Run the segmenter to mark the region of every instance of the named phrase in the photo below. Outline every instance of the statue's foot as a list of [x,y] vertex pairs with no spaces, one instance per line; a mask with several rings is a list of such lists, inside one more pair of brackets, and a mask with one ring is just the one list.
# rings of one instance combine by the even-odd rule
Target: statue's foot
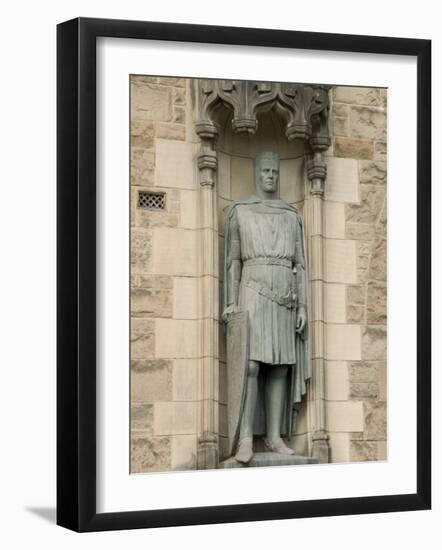
[[246,464],[252,460],[253,456],[253,438],[245,438],[240,441],[238,446],[238,450],[234,458],[239,462]]
[[284,441],[280,438],[264,438],[264,444],[268,447],[270,451],[282,454],[293,455],[296,453],[292,449],[285,445]]

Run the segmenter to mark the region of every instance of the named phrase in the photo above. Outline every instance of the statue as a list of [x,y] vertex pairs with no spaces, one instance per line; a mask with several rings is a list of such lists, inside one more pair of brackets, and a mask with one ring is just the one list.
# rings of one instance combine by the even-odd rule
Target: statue
[[[285,444],[283,437],[290,438],[296,427],[296,416],[306,389],[306,382],[311,376],[307,342],[307,283],[304,226],[299,210],[279,198],[278,191],[280,162],[278,153],[260,153],[255,160],[255,181],[256,193],[248,198],[234,203],[227,214],[225,240],[224,310],[222,318],[227,325],[228,347],[244,347],[244,361],[228,365],[228,369],[234,369],[243,376],[238,376],[238,405],[235,409],[237,416],[233,421],[235,435],[230,434],[234,441],[231,449],[239,463],[247,464],[253,459],[253,435],[263,435],[267,450],[291,456],[295,452]],[[247,342],[239,341],[237,329],[229,331],[229,325],[239,314],[245,319]]]

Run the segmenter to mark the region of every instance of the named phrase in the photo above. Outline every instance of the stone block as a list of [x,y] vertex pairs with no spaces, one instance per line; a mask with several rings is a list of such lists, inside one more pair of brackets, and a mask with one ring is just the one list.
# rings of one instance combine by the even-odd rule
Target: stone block
[[132,228],[130,232],[131,244],[130,254],[131,270],[134,273],[143,273],[151,271],[152,265],[152,242],[151,233],[149,230],[138,228]]
[[357,138],[384,141],[386,140],[386,114],[384,108],[379,107],[352,106],[350,109],[349,119],[350,123],[350,135]]
[[131,314],[136,316],[151,317],[172,317],[172,290],[139,288],[135,288],[131,290]]
[[379,217],[384,203],[385,193],[385,189],[377,185],[360,184],[361,200],[360,204],[346,204],[346,218],[347,222],[371,224],[375,223]]
[[378,380],[378,362],[372,362],[363,361],[359,362],[350,363],[349,368],[349,378],[350,382],[355,383],[376,383]]
[[[179,213],[179,201],[168,200],[167,193],[166,195],[166,210],[162,211],[156,211],[142,208],[134,207],[132,211],[132,222],[135,227],[149,230],[155,227],[177,227],[179,220],[179,214],[174,212],[170,212],[170,209],[175,209],[177,205]],[[141,188],[135,188],[134,199],[132,204],[136,205],[138,190],[145,190]]]
[[254,180],[253,160],[250,158],[236,157],[232,156],[231,161],[231,192],[233,200],[237,200],[245,198],[251,195],[255,191]]
[[200,356],[200,338],[201,322],[196,320],[156,319],[156,326],[155,351],[155,357],[160,358],[194,358]]
[[153,76],[143,75],[139,75],[133,74],[135,75],[130,75],[130,83],[135,85],[136,84],[140,85],[144,84],[151,85],[158,84],[159,80],[159,77]]
[[372,140],[361,139],[342,137],[336,137],[334,140],[334,153],[336,157],[341,157],[355,159],[362,159],[371,160],[374,156],[374,146]]
[[377,398],[379,394],[379,389],[377,383],[363,383],[357,382],[359,383],[350,383],[350,397],[353,399]]
[[174,359],[173,364],[172,391],[173,401],[195,401],[199,399],[200,395],[200,380],[199,376],[200,368],[200,359]]
[[377,402],[369,400],[364,402],[364,409],[365,435],[367,440],[386,440],[387,436],[387,408],[385,402]]
[[329,239],[326,241],[325,254],[325,272],[324,277],[327,282],[344,283],[353,284],[357,282],[357,275],[356,252],[355,242],[350,240],[339,240]]
[[140,82],[136,80],[132,80],[131,85],[131,118],[134,119],[150,121],[170,121],[172,117],[172,112],[171,108],[172,100],[172,94],[170,89],[153,84],[149,84],[145,82]]
[[385,441],[379,441],[377,442],[378,456],[378,460],[379,460],[383,461],[388,460],[388,453],[387,442]]
[[330,458],[330,462],[335,463],[345,463],[349,462],[350,448],[349,433],[330,433],[329,436]]
[[174,105],[185,105],[186,103],[186,89],[175,87],[172,91],[172,97]]
[[150,360],[131,360],[131,382],[130,386],[131,392],[131,402],[141,402],[166,401],[172,399],[172,361],[161,359],[154,359]]
[[378,238],[382,238],[386,239],[387,237],[387,207],[386,198],[385,198],[383,207],[382,207],[380,216],[377,223],[376,228],[376,235]]
[[163,77],[158,77],[158,83],[159,83],[164,86],[171,86],[185,88],[187,79],[183,78],[173,77],[167,77],[161,76]]
[[158,186],[186,189],[192,189],[197,190],[199,185],[197,175],[197,167],[196,156],[197,152],[195,144],[163,139],[155,139],[155,145],[156,159],[155,182]]
[[356,361],[361,359],[361,327],[358,325],[350,325],[328,324],[326,327],[326,348],[325,352],[327,361]]
[[377,442],[373,441],[350,441],[350,461],[353,462],[372,461],[376,461],[378,458],[377,448],[378,450]]
[[384,163],[387,159],[387,143],[385,142],[380,141],[376,141],[374,147],[374,160],[380,161],[384,161]]
[[382,238],[378,238],[375,244],[371,260],[369,275],[369,279],[379,281],[386,281],[387,277],[387,243],[386,239]]
[[198,319],[201,315],[199,306],[200,300],[199,294],[202,282],[201,278],[191,277],[174,277],[174,292],[173,317],[176,319]]
[[379,390],[379,401],[387,401],[387,393],[388,389],[387,382],[387,368],[386,363],[380,363],[378,370],[378,376],[377,378]]
[[368,241],[374,239],[375,230],[375,226],[371,224],[361,223],[347,223],[346,226],[346,235],[345,235],[347,239],[361,240]]
[[361,324],[365,323],[365,307],[356,305],[347,305],[347,316],[346,320],[348,323]]
[[153,229],[153,254],[151,271],[156,274],[160,274],[180,276],[194,276],[199,275],[200,251],[199,232],[194,230],[173,228],[162,228],[158,227]]
[[184,141],[186,140],[186,126],[183,124],[170,123],[156,122],[154,125],[155,138],[157,138],[165,140]]
[[345,238],[345,206],[343,203],[326,201],[324,203],[324,235],[328,238]]
[[155,345],[155,321],[138,318],[131,318],[131,345],[130,349],[131,359],[146,359],[154,357]]
[[367,326],[362,328],[362,356],[364,360],[375,360],[386,361],[387,351],[387,334],[385,326]]
[[171,469],[171,445],[170,438],[166,437],[152,437],[148,436],[142,432],[138,433],[132,432],[131,437],[131,474],[138,473],[158,471],[166,471]]
[[131,288],[159,289],[173,289],[173,278],[169,276],[155,275],[148,274],[144,273],[131,273]]
[[130,424],[131,430],[143,430],[147,434],[152,434],[153,428],[153,405],[144,403],[131,403],[131,422]]
[[304,200],[305,196],[304,158],[283,159],[280,162],[280,194],[282,199],[290,203],[300,202]]
[[137,148],[141,149],[145,151],[150,150],[153,155],[155,131],[153,123],[145,120],[136,120],[132,118],[130,124],[131,146],[131,154],[132,152],[131,161],[135,160],[134,159],[132,149]]
[[174,123],[179,124],[183,124],[183,126],[186,122],[186,112],[185,108],[177,106],[173,106],[173,115],[172,119]]
[[179,225],[184,228],[191,229],[198,229],[202,226],[201,213],[201,203],[199,190],[181,190],[180,195],[180,208]]
[[137,147],[131,147],[131,186],[150,186],[154,184],[155,162],[155,156],[153,151],[149,151],[145,149]]
[[336,136],[348,136],[349,134],[349,121],[347,117],[338,117],[334,116],[332,120],[333,122],[333,135]]
[[337,284],[325,284],[324,287],[325,303],[324,312],[325,322],[330,323],[346,323],[346,290],[345,285]]
[[387,166],[385,161],[371,161],[359,160],[359,167],[360,183],[366,184],[379,185],[387,183]]
[[355,203],[359,202],[359,170],[357,161],[351,158],[350,159],[329,157],[327,160],[327,178],[325,183],[324,196],[326,201],[344,202]]
[[333,104],[332,111],[333,116],[338,117],[347,117],[349,108],[347,104],[334,102]]
[[227,200],[231,199],[231,156],[218,151],[217,156],[217,192],[219,196]]
[[173,436],[172,439],[171,466],[172,470],[179,471],[196,469],[197,445],[197,437],[193,435],[182,435],[178,436]]
[[347,288],[347,304],[364,305],[365,301],[366,291],[365,286],[361,285],[348,285]]
[[333,97],[335,102],[339,102],[349,104],[376,106],[381,106],[381,90],[377,88],[354,87],[350,86],[337,86],[333,91]]
[[367,322],[374,325],[378,324],[385,325],[387,321],[387,287],[386,283],[370,281],[367,287]]
[[329,401],[346,401],[349,396],[349,386],[348,367],[346,362],[342,361],[326,361],[325,366],[325,398]]
[[326,403],[327,430],[330,432],[349,432],[362,431],[364,426],[363,406],[362,402],[350,401],[339,401],[333,402],[331,401]]
[[196,434],[197,430],[197,413],[198,403],[190,402],[154,402],[154,431],[155,435],[171,435]]

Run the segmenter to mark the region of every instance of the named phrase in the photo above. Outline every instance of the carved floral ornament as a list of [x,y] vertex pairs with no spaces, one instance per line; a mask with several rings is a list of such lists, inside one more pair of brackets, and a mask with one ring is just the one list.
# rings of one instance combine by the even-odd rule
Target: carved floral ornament
[[288,140],[303,139],[309,146],[312,155],[307,164],[307,173],[315,188],[322,188],[326,175],[326,166],[321,154],[331,145],[328,127],[329,103],[328,92],[331,86],[312,84],[302,84],[231,80],[212,80],[204,79],[199,83],[199,98],[200,102],[199,119],[195,126],[202,143],[201,151],[198,158],[202,185],[213,185],[212,171],[216,170],[216,154],[213,148],[213,143],[219,132],[218,125],[214,119],[215,108],[221,104],[233,112],[232,129],[235,134],[252,135],[258,131],[257,114],[278,107],[287,121],[285,134]]

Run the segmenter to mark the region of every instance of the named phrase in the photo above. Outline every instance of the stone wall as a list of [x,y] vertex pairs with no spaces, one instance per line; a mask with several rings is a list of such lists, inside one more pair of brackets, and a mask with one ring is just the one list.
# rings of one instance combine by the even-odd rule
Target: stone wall
[[330,128],[333,139],[329,153],[325,198],[325,221],[327,235],[326,254],[327,291],[326,296],[327,323],[326,342],[327,355],[326,374],[327,422],[330,435],[331,461],[386,460],[387,420],[386,397],[387,284],[386,247],[387,191],[386,136],[387,130],[387,90],[368,88],[337,87],[332,90]]
[[[198,423],[198,373],[200,362],[198,327],[200,316],[196,295],[199,281],[198,262],[198,188],[195,165],[196,139],[193,129],[193,117],[190,113],[190,82],[185,79],[133,76],[131,80],[131,472],[140,472],[195,468],[196,462]],[[165,209],[156,211],[137,207],[140,192],[165,192]]]
[[[211,321],[219,319],[218,298],[206,290],[217,286],[220,275],[210,268],[212,260],[201,255],[202,245],[212,233],[219,244],[220,259],[219,266],[223,265],[223,229],[225,210],[232,201],[248,194],[253,189],[252,166],[253,151],[244,149],[246,142],[228,143],[224,136],[218,143],[218,166],[217,185],[218,229],[208,228],[202,212],[203,204],[196,159],[200,143],[193,127],[197,114],[194,82],[187,79],[133,76],[131,80],[131,469],[132,473],[197,468],[197,441],[210,414],[218,428],[221,456],[226,433],[226,398],[223,330],[219,335],[219,342],[207,342]],[[326,426],[330,439],[330,461],[337,462],[386,459],[386,90],[337,87],[331,91],[330,125],[332,144],[327,154],[328,171],[324,199],[324,264],[323,287],[325,339],[325,384]],[[305,180],[303,153],[296,143],[289,144],[285,141],[278,144],[280,151],[286,149],[281,167],[281,195],[289,202],[303,205]],[[298,452],[309,450],[313,415],[304,411],[295,443]],[[144,209],[138,206],[139,192],[165,193],[165,210]],[[219,372],[212,372],[208,363],[219,364]]]

